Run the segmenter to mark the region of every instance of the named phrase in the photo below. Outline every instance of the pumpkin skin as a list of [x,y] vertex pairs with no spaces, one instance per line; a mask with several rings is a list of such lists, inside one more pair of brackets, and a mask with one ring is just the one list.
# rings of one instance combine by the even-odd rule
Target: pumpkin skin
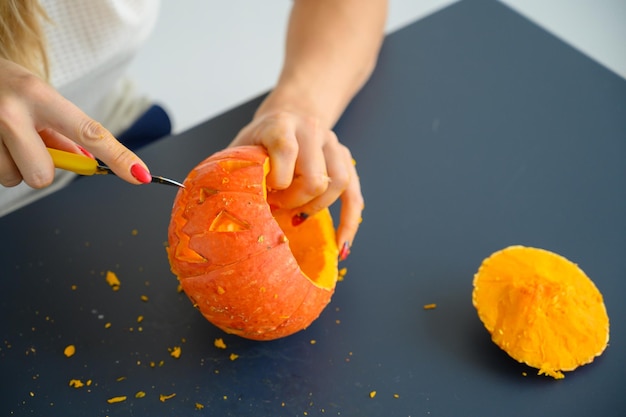
[[595,285],[577,265],[560,255],[543,249],[521,246],[510,246],[493,254],[484,260],[474,278],[472,300],[482,322],[491,335],[494,343],[518,361],[538,369],[538,373],[560,379],[564,377],[562,371],[571,371],[582,365],[590,363],[605,350],[609,339],[609,320],[602,295]]
[[264,148],[256,146],[244,146],[226,149],[211,156],[199,164],[189,173],[175,199],[168,231],[168,256],[172,271],[178,278],[182,289],[207,320],[228,333],[255,340],[271,340],[287,336],[308,327],[321,313],[333,295],[338,273],[337,262],[338,251],[332,217],[327,209],[320,211],[298,226],[293,226],[291,220],[294,213],[287,210],[272,210],[267,202],[266,176],[269,171],[269,158]]

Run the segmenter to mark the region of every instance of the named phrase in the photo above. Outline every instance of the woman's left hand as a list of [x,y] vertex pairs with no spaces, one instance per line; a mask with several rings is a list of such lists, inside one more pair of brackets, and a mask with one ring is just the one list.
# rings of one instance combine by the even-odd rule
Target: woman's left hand
[[358,229],[364,205],[358,176],[353,158],[348,148],[340,143],[335,133],[325,127],[316,119],[287,111],[257,114],[253,120],[240,131],[230,146],[251,145],[261,145],[267,149],[270,160],[270,171],[267,177],[268,201],[271,205],[292,210],[294,214],[294,224],[304,221],[307,217],[333,204],[337,199],[341,199],[341,212],[339,225],[337,229],[337,242],[340,249],[340,259],[345,259]]

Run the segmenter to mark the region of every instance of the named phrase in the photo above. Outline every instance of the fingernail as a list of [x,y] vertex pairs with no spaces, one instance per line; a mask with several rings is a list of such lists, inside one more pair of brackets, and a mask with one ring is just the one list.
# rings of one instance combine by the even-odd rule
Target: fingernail
[[86,156],[92,159],[95,159],[95,156],[84,148],[82,146],[78,145],[77,145],[80,151]]
[[297,226],[303,223],[309,216],[308,214],[304,213],[300,213],[295,215],[292,217],[292,224],[293,226]]
[[339,259],[340,261],[344,261],[348,256],[350,253],[350,243],[347,241],[345,241],[341,248],[340,252],[339,253]]
[[148,170],[138,163],[134,163],[131,167],[130,171],[133,177],[142,183],[149,183],[153,180]]

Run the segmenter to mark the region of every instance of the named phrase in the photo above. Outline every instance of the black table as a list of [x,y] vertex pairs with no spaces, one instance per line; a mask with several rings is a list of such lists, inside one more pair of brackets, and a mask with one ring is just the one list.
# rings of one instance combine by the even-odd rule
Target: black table
[[[309,329],[287,338],[270,342],[253,342],[224,334],[203,319],[177,287],[163,248],[175,189],[157,185],[136,187],[110,177],[81,179],[56,194],[0,219],[2,280],[0,300],[0,415],[111,416],[294,416],[311,415],[372,416],[622,416],[626,414],[626,331],[624,327],[626,284],[626,82],[497,2],[470,1],[459,3],[387,36],[375,74],[335,128],[340,138],[350,146],[358,163],[366,202],[363,225],[348,260],[341,265],[349,270],[327,309]],[[556,381],[514,361],[492,343],[471,305],[472,276],[485,256],[514,243],[550,249],[581,265],[603,293],[611,321],[611,344],[600,358]],[[224,147],[250,117],[260,97],[185,133],[158,142],[140,152],[153,171],[181,179],[204,157]],[[121,282],[120,291],[111,291],[103,274],[114,270]],[[76,345],[76,355],[67,359],[62,351],[68,344]],[[81,388],[68,387],[71,378],[92,384]],[[176,360],[168,350],[179,345],[183,354]],[[109,404],[107,398],[127,395],[125,402]],[[215,338],[223,338],[227,349],[214,347]],[[437,303],[435,310],[422,309],[428,303]]]

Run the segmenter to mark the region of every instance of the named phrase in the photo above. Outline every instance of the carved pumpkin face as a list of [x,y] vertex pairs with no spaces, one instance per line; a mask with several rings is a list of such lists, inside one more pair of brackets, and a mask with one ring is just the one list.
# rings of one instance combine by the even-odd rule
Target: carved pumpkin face
[[546,374],[558,379],[565,377],[561,371],[570,371],[590,362],[606,348],[609,337],[609,321],[602,295],[594,284],[577,265],[561,256],[543,249],[520,246],[511,246],[493,254],[483,262],[474,278],[473,303],[481,320],[491,335],[493,341],[513,358],[538,369],[540,374]]
[[323,210],[296,227],[291,224],[293,213],[286,210],[271,210],[267,201],[266,176],[269,171],[269,159],[263,147],[247,146],[227,149],[208,157],[190,172],[174,202],[168,234],[168,256],[173,273],[177,276],[184,291],[206,319],[226,332],[257,340],[268,340],[283,337],[304,329],[319,316],[333,294],[337,278],[337,260],[338,252],[332,218],[328,210]]

